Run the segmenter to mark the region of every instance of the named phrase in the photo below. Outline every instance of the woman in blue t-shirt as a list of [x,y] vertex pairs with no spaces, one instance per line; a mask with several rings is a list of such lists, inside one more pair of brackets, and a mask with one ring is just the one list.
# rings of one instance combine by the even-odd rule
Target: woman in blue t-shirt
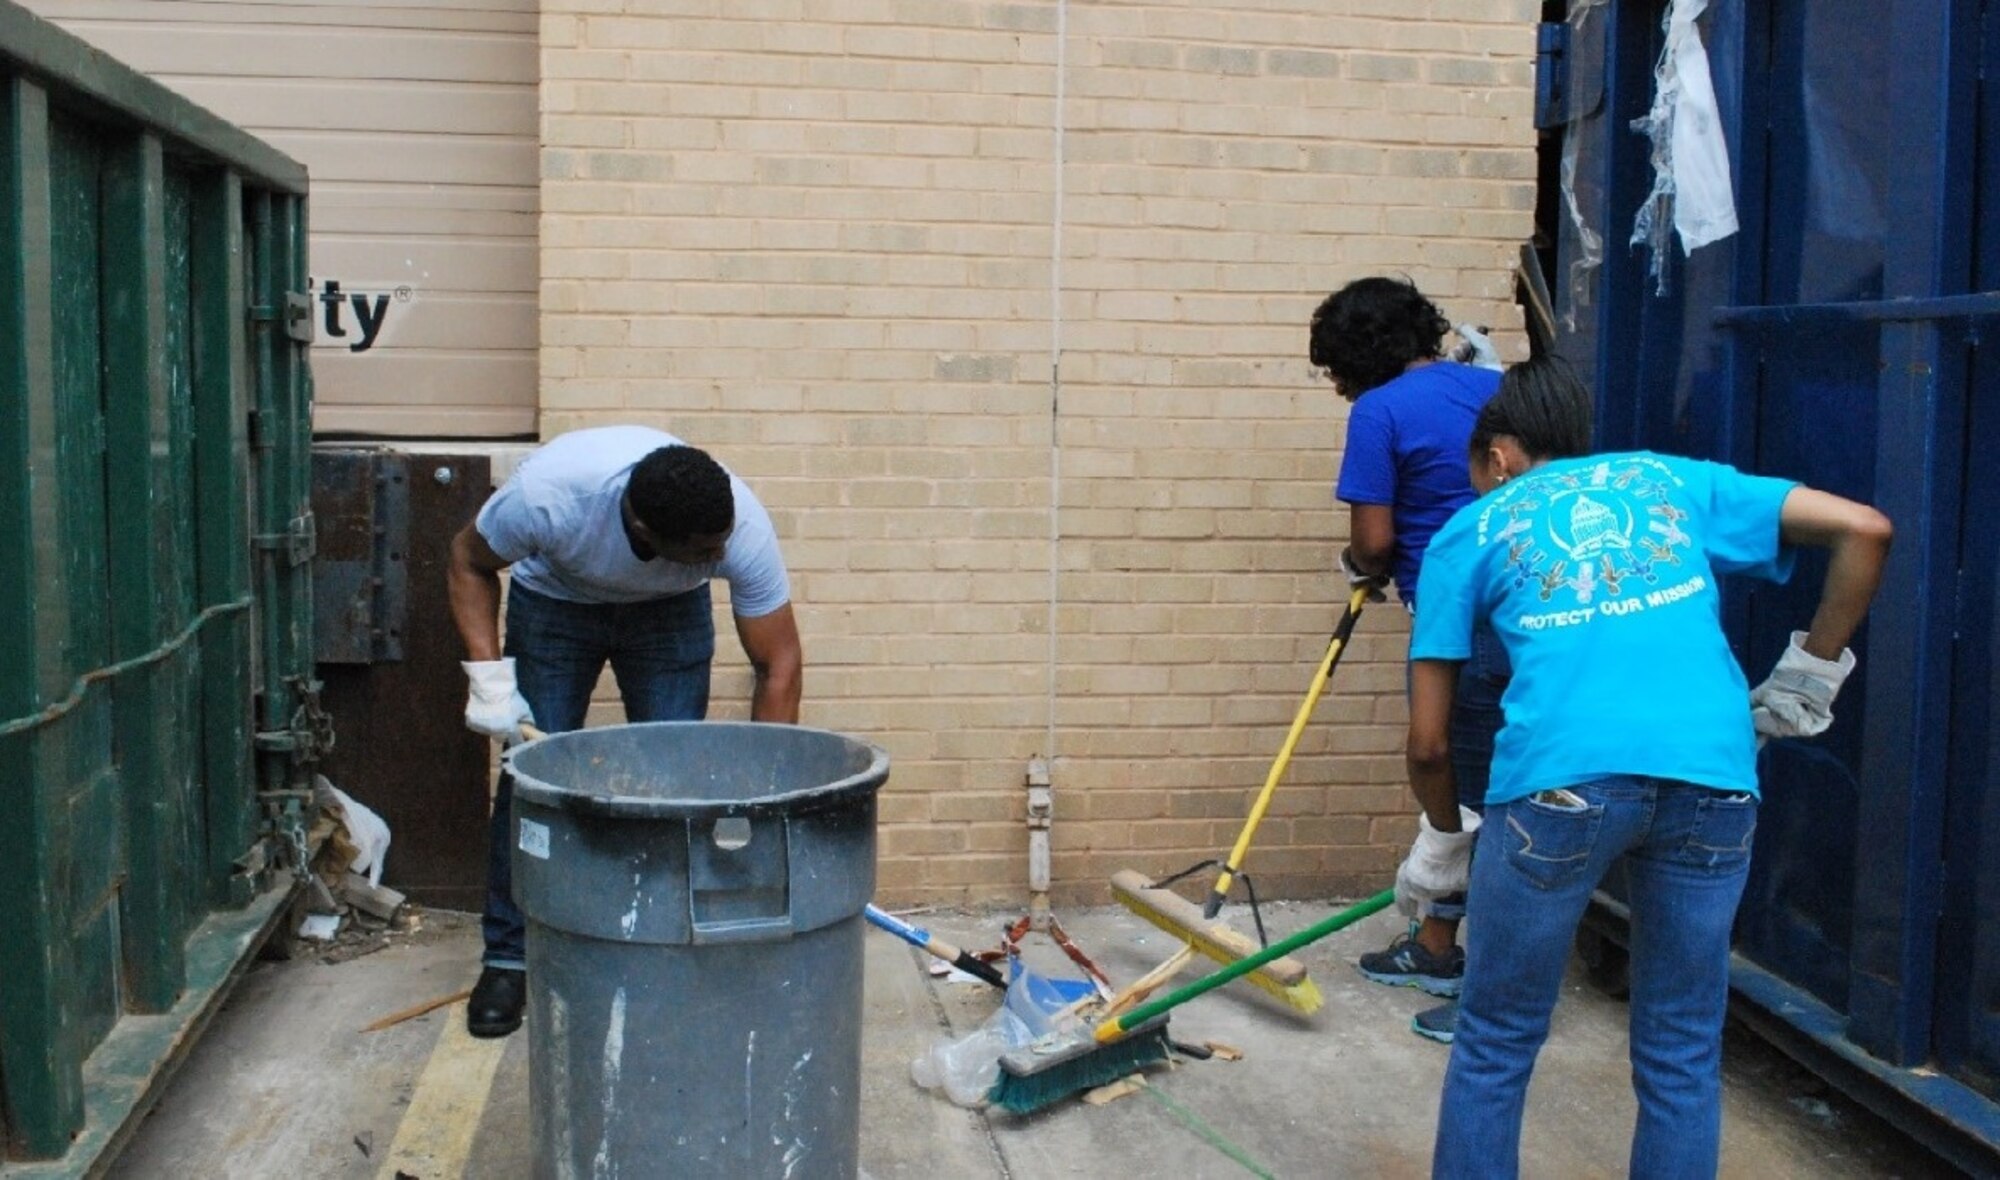
[[[1350,507],[1350,542],[1340,559],[1351,584],[1383,585],[1392,576],[1405,606],[1420,612],[1417,592],[1425,551],[1433,535],[1456,511],[1476,498],[1467,472],[1466,449],[1475,420],[1500,383],[1498,369],[1444,360],[1442,339],[1451,326],[1436,306],[1409,281],[1379,276],[1355,280],[1326,298],[1312,318],[1309,357],[1352,405],[1335,496]],[[1464,898],[1447,895],[1408,912],[1413,925],[1386,948],[1362,955],[1356,965],[1365,976],[1382,984],[1415,987],[1439,997],[1455,997],[1463,983],[1464,955],[1456,944]],[[1491,632],[1481,630],[1459,681],[1451,742],[1456,780],[1467,806],[1479,808],[1500,717],[1498,703],[1508,675],[1505,656]],[[1449,1044],[1456,1023],[1456,1004],[1451,1002],[1417,1013],[1411,1028],[1421,1036]],[[1469,328],[1459,328],[1469,342],[1484,340]]]
[[[1891,523],[1873,508],[1783,480],[1748,475],[1724,465],[1642,452],[1588,455],[1591,398],[1568,366],[1553,357],[1515,366],[1480,415],[1471,439],[1471,475],[1482,497],[1453,516],[1428,546],[1414,631],[1409,769],[1426,818],[1398,878],[1398,893],[1419,900],[1469,887],[1466,984],[1440,1111],[1434,1177],[1514,1176],[1526,1088],[1560,988],[1567,952],[1595,885],[1622,858],[1630,881],[1631,1060],[1639,1113],[1629,1166],[1634,1177],[1712,1177],[1719,1155],[1721,1033],[1727,998],[1731,926],[1747,872],[1758,803],[1755,752],[1761,738],[1818,735],[1832,723],[1831,703],[1855,661],[1845,646],[1872,601],[1891,540]],[[1798,544],[1831,549],[1825,587],[1808,631],[1796,632],[1772,676],[1752,692],[1729,647],[1721,623],[1717,575],[1737,573],[1783,582]],[[1458,808],[1448,743],[1455,682],[1481,625],[1491,625],[1512,660],[1482,820]]]

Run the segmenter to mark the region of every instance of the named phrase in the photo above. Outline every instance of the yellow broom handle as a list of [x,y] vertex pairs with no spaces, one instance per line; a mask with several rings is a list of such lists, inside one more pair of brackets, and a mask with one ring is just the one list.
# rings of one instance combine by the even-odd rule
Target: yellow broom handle
[[1318,668],[1307,695],[1293,719],[1288,734],[1227,860],[1212,889],[1205,911],[1208,918],[1216,915],[1233,882],[1233,876],[1240,868],[1257,829],[1268,809],[1283,774],[1351,633],[1353,620],[1357,619],[1372,588],[1362,584],[1356,587],[1350,597],[1346,614]]

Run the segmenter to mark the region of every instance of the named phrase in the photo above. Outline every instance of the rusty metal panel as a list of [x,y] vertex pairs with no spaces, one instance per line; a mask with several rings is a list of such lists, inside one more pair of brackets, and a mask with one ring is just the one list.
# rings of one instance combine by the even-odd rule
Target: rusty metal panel
[[367,664],[402,660],[407,581],[404,553],[408,536],[407,493],[408,457],[394,450],[321,448],[314,451],[312,501],[318,532],[314,572],[315,660],[322,664]]
[[[393,837],[384,880],[424,905],[477,911],[484,897],[491,750],[488,742],[465,729],[462,718],[465,692],[462,645],[450,615],[445,579],[449,540],[476,512],[491,489],[490,462],[484,455],[398,454],[386,486],[402,488],[407,512],[402,566],[406,585],[400,659],[394,662],[322,664],[323,701],[342,737],[323,767],[331,781],[385,818]],[[329,499],[316,499],[314,512],[322,520],[321,559],[326,560],[331,516],[340,511]],[[322,446],[315,465],[328,465],[339,452]],[[328,488],[331,476],[321,476],[315,485]]]

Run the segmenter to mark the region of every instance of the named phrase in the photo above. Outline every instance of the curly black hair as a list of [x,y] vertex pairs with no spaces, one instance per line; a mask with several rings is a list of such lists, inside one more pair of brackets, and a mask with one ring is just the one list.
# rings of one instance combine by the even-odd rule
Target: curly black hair
[[1438,308],[1407,279],[1372,277],[1355,280],[1327,297],[1314,312],[1310,328],[1309,361],[1327,372],[1343,395],[1352,399],[1397,377],[1414,361],[1440,358],[1442,339],[1451,326]]
[[734,499],[728,474],[711,456],[699,449],[684,445],[669,445],[650,452],[634,467],[627,489],[627,497],[637,519],[663,543],[677,544],[697,536],[712,536],[728,532],[734,524]]

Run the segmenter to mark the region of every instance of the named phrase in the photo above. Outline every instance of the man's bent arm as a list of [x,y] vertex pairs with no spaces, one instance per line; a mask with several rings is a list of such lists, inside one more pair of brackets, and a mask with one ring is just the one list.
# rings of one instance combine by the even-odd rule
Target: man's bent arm
[[803,661],[801,642],[790,603],[757,618],[735,617],[736,628],[745,653],[755,673],[751,715],[753,721],[797,724],[800,712]]
[[501,658],[499,619],[501,595],[498,573],[509,564],[496,554],[472,524],[467,524],[452,540],[447,568],[448,596],[451,614],[465,645],[468,661],[493,661]]

